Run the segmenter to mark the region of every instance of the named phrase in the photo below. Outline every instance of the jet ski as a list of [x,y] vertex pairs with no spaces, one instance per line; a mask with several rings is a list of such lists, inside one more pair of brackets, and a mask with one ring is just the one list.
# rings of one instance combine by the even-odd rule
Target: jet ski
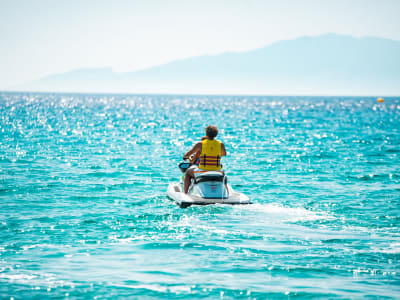
[[197,175],[190,185],[188,194],[184,194],[184,180],[187,170],[193,165],[188,162],[183,162],[178,165],[183,174],[180,181],[175,183],[170,183],[167,190],[168,197],[175,201],[180,207],[185,208],[194,205],[225,204],[235,205],[242,204],[251,204],[250,199],[245,195],[241,193],[235,192],[227,182],[227,176],[221,171],[205,171]]

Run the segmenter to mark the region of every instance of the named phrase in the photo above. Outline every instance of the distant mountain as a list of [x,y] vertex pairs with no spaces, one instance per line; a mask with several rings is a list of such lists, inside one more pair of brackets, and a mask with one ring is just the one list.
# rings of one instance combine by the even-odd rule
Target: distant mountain
[[332,34],[327,34],[316,37],[303,37],[293,40],[281,41],[257,50],[238,53],[229,52],[211,56],[202,56],[181,60],[135,72],[117,73],[110,68],[78,70],[50,76],[13,88],[13,90],[30,91],[141,93],[174,93],[231,94],[330,95],[400,95],[400,41],[371,37],[357,38]]

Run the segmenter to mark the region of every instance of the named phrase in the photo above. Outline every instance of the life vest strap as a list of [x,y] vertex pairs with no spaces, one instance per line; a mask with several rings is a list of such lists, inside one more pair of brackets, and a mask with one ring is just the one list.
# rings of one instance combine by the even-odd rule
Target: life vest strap
[[208,156],[204,155],[200,157],[200,164],[206,166],[220,166],[220,156]]

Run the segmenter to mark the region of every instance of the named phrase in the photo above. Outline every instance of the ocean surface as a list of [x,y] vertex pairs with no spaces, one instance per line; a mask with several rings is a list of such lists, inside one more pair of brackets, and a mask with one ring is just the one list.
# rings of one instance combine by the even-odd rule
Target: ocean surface
[[[249,299],[300,298],[354,299],[359,298],[400,299],[400,98],[385,98],[384,104],[367,97],[275,97],[52,94],[4,93],[0,94],[0,299],[84,298],[89,299],[123,298],[136,299],[161,298]],[[249,196],[254,204],[245,206],[210,205],[180,208],[166,196],[167,185],[182,176],[177,166],[184,152],[204,135],[204,128],[210,124],[218,125],[220,132],[218,138],[225,143],[228,155],[223,161],[229,181],[234,189]]]

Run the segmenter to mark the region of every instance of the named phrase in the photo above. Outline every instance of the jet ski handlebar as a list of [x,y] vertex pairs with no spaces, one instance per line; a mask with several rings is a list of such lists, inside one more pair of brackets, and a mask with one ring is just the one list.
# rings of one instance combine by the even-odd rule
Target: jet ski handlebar
[[184,161],[184,162],[179,163],[178,166],[182,172],[182,173],[186,172],[186,171],[189,167],[193,165],[192,163]]

